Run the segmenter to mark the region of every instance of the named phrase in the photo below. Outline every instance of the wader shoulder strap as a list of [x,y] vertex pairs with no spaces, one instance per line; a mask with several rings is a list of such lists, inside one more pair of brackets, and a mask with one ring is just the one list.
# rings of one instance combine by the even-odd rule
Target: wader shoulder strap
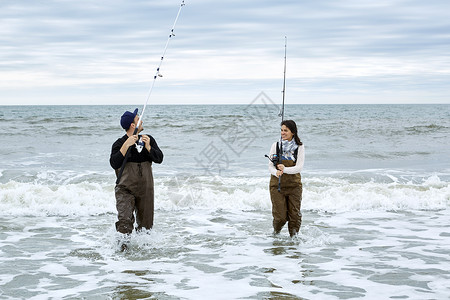
[[278,141],[276,147],[277,160],[277,164],[281,164],[282,158],[282,150],[280,149],[280,145]]

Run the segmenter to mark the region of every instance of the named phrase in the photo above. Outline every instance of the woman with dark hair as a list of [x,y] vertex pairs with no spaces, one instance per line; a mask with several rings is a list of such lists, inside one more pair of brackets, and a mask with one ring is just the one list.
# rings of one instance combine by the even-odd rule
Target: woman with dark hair
[[[281,140],[273,144],[270,151],[270,157],[272,161],[269,164],[269,170],[271,174],[270,187],[270,193],[272,205],[273,225],[275,235],[279,233],[287,221],[290,236],[293,237],[297,235],[301,226],[302,216],[300,211],[301,207],[302,193],[301,173],[304,163],[304,146],[299,137],[296,124],[293,120],[284,120],[281,124]],[[281,183],[279,187],[279,179],[281,176]]]

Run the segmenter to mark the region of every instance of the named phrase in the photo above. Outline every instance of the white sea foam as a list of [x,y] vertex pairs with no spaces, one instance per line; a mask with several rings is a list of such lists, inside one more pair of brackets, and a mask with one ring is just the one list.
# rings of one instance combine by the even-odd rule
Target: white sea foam
[[158,211],[155,226],[151,231],[130,234],[130,249],[125,253],[117,251],[117,239],[111,215],[74,217],[3,217],[4,235],[10,237],[21,234],[20,239],[5,239],[0,241],[0,249],[5,251],[1,260],[6,276],[0,276],[0,282],[4,283],[4,293],[12,298],[24,297],[28,299],[53,298],[127,298],[172,298],[195,299],[211,298],[224,299],[296,298],[327,299],[360,298],[375,299],[380,298],[444,299],[450,290],[447,284],[449,267],[447,227],[442,226],[448,219],[450,210],[406,212],[359,211],[331,214],[307,211],[298,239],[290,239],[285,228],[281,235],[271,236],[271,212],[255,211],[193,210]]
[[337,212],[359,210],[393,210],[416,209],[434,210],[447,208],[450,204],[450,184],[447,182],[442,182],[437,176],[433,176],[420,183],[400,183],[396,181],[387,184],[374,182],[373,181],[356,183],[350,183],[346,180],[333,178],[312,178],[306,181],[306,186],[304,194],[303,208],[322,211]]
[[[402,210],[435,210],[444,209],[450,206],[450,184],[433,175],[418,182],[401,182],[396,180],[389,183],[359,180],[355,182],[353,178],[310,176],[303,179],[303,192],[302,209],[332,212],[371,210],[391,211]],[[201,177],[161,177],[155,179],[155,208],[161,210],[210,209],[241,210],[270,210],[271,204],[268,188],[268,178],[248,177],[233,178],[229,177]],[[95,215],[115,212],[114,184],[110,183],[84,181],[68,184],[48,184],[11,181],[0,185],[0,214],[9,215]]]
[[113,212],[115,208],[115,202],[113,199],[113,186],[103,186],[99,184],[85,182],[77,184],[61,185],[49,185],[28,183],[24,183],[13,181],[4,184],[0,184],[0,204],[1,214],[18,215],[95,215]]

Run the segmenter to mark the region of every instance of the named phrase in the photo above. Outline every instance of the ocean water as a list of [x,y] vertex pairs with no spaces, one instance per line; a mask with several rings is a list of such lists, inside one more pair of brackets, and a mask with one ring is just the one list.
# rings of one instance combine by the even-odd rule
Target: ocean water
[[306,153],[305,166],[302,175],[304,190],[302,208],[304,220],[298,238],[290,239],[286,227],[279,236],[272,236],[268,162],[264,156],[279,136],[279,107],[261,93],[250,105],[164,106],[148,105],[144,119],[144,131],[155,138],[165,155],[163,165],[154,165],[155,189],[155,227],[150,231],[132,235],[130,250],[124,253],[118,251],[114,226],[116,219],[114,192],[115,175],[109,164],[110,146],[123,132],[119,124],[120,115],[126,110],[141,109],[141,105],[119,106],[0,106],[0,299],[369,299],[450,299],[450,105],[287,105],[285,118],[296,120]]

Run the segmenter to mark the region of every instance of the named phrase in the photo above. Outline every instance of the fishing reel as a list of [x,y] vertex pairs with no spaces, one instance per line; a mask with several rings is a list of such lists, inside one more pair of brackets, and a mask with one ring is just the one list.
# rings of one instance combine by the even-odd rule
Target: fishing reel
[[277,154],[274,154],[270,157],[267,155],[264,156],[267,157],[273,164],[276,169],[278,169],[277,166],[280,162],[280,160]]
[[[277,164],[281,163],[280,157],[276,154],[274,154],[270,157],[267,155],[264,156],[266,157],[273,163],[274,167],[278,170]],[[279,176],[278,179],[278,192],[282,191],[281,190],[281,176]]]
[[144,141],[143,143],[142,138],[141,136],[139,140],[135,145],[138,152],[139,153],[141,152],[144,146]]

